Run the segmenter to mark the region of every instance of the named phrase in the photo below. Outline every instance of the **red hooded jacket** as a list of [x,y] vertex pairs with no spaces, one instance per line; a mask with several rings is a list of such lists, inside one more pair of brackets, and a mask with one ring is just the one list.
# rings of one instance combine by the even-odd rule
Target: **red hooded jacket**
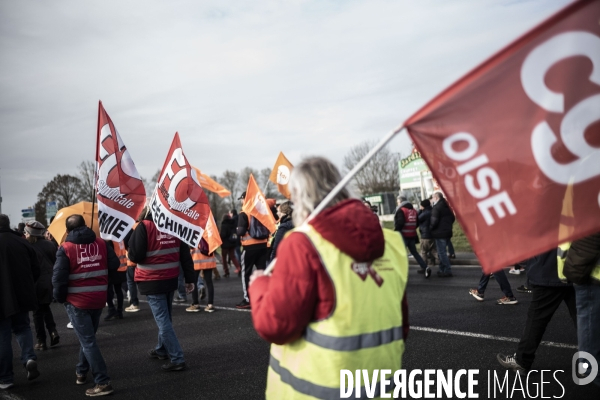
[[[333,284],[320,260],[319,254],[306,236],[301,233],[292,233],[282,241],[278,249],[276,266],[271,277],[264,276],[256,278],[248,290],[252,306],[252,316],[255,329],[263,339],[276,344],[290,343],[300,337],[310,322],[328,317],[333,311],[335,303],[335,293]],[[359,201],[351,198],[325,210],[310,222],[317,232],[343,252],[359,262],[371,261],[383,255],[385,246],[384,238],[378,218]],[[406,340],[409,328],[406,293],[401,304],[402,309],[404,338]]]

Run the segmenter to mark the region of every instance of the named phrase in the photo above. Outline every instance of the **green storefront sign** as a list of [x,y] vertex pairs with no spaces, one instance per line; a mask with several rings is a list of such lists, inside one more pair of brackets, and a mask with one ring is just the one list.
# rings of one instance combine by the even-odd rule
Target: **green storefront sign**
[[401,190],[412,188],[420,188],[422,180],[427,178],[431,179],[432,175],[427,165],[422,158],[419,152],[415,151],[410,154],[411,155],[399,161],[400,183]]

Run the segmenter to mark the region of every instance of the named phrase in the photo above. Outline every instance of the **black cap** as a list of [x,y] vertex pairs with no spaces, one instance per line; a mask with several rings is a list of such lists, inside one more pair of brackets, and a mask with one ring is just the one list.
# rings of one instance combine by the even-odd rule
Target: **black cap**
[[246,195],[246,191],[244,191],[238,199],[239,200],[245,199]]

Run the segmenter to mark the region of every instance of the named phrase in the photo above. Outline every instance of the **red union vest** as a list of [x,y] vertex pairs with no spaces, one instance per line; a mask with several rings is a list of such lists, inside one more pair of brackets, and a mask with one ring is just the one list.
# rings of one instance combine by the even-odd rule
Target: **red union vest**
[[87,244],[77,244],[70,242],[63,243],[62,246],[70,262],[70,271],[66,301],[78,308],[83,309],[101,309],[105,306],[107,299],[108,276],[107,261],[107,251],[106,244],[101,238],[96,238],[94,242]]
[[160,232],[152,221],[146,220],[142,221],[146,229],[147,235],[147,248],[146,257],[142,262],[137,264],[134,277],[134,281],[144,281],[167,280],[179,277],[179,263],[180,240],[173,236]]
[[216,258],[214,254],[211,256],[206,256],[201,253],[200,249],[196,248],[191,250],[191,254],[194,264],[194,270],[200,270],[211,269],[216,268]]
[[417,211],[413,209],[409,209],[402,207],[401,209],[403,213],[405,218],[405,222],[404,226],[401,231],[403,237],[411,238],[417,236],[417,231],[416,233],[418,215]]
[[127,270],[128,262],[126,253],[127,254],[125,246],[123,242],[117,242],[113,241],[114,250],[120,262],[120,265],[118,269],[119,272],[123,272]]

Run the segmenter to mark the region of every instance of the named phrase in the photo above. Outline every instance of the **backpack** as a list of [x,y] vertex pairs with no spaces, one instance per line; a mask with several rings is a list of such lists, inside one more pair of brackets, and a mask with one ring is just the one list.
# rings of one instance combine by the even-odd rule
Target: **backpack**
[[270,231],[258,220],[254,217],[251,217],[250,222],[249,233],[252,238],[257,239],[267,239],[270,235]]

